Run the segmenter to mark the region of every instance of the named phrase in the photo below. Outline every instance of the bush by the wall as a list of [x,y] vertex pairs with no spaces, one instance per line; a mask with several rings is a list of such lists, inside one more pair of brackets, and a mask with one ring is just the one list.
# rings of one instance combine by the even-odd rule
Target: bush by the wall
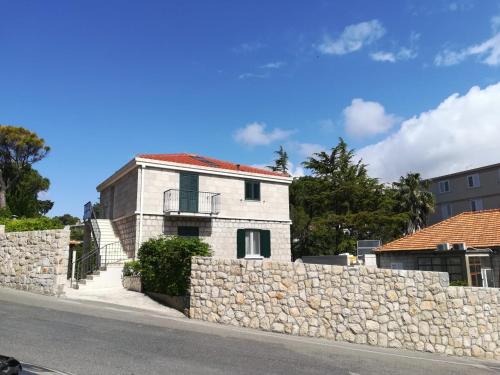
[[162,237],[148,240],[140,248],[138,254],[140,265],[143,286],[145,291],[167,294],[173,296],[181,296],[187,294],[189,287],[189,280],[191,268],[191,258],[194,256],[211,256],[211,251],[209,245],[197,238],[193,237],[177,237]]
[[38,218],[21,218],[13,220],[14,219],[0,218],[0,224],[5,225],[6,232],[12,232],[31,231],[40,230],[57,229],[61,229],[65,227],[58,219],[54,219],[46,217],[40,217]]
[[123,270],[123,276],[140,276],[141,272],[141,268],[140,263],[138,260],[131,260],[133,261],[128,261],[124,263]]

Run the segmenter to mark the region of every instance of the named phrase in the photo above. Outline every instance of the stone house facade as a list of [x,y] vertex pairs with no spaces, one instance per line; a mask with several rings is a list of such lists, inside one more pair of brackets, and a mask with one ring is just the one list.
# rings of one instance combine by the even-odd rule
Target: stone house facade
[[251,167],[192,154],[157,154],[137,156],[99,185],[98,190],[104,218],[110,221],[114,231],[128,257],[134,257],[141,244],[148,239],[163,235],[198,236],[210,245],[215,257],[232,258],[269,258],[281,261],[289,261],[291,257],[289,202],[288,188],[293,178],[286,175],[268,170]]

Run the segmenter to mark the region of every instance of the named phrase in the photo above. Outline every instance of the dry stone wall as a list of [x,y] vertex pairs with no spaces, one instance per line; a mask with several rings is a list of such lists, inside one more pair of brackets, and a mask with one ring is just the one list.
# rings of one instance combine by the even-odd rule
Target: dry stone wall
[[412,350],[434,352],[460,356],[471,356],[489,359],[500,359],[500,289],[488,288],[450,287],[447,273],[382,269],[366,267],[353,268],[336,266],[269,261],[250,261],[197,257],[192,261],[190,314],[191,318],[294,335],[328,338],[333,340]]
[[66,229],[38,231],[4,233],[4,228],[0,225],[0,286],[23,290],[48,295],[62,295],[66,280],[69,248],[70,231]]

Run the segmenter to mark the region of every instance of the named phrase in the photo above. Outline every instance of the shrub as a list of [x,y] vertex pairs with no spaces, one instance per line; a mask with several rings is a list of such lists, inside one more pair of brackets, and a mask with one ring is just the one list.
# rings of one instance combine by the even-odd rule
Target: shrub
[[131,260],[133,261],[128,261],[124,263],[123,272],[123,276],[140,276],[141,272],[140,263],[138,260]]
[[0,224],[5,225],[6,232],[12,232],[31,231],[40,230],[57,229],[61,229],[65,226],[57,219],[53,219],[46,217],[40,217],[38,218],[20,218],[15,220],[3,218],[0,219]]
[[210,246],[198,238],[192,237],[173,237],[162,237],[148,240],[140,248],[138,254],[141,269],[142,283],[145,291],[161,293],[176,296],[186,295],[189,288],[189,280],[191,268],[191,257],[196,256],[211,256]]
[[451,281],[449,285],[452,286],[468,286],[468,282],[464,280],[453,280],[455,281]]

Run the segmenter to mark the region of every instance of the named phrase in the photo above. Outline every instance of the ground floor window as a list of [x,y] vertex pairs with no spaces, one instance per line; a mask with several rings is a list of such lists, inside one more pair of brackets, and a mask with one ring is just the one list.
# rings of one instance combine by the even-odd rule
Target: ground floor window
[[466,281],[466,275],[464,273],[463,258],[458,256],[431,256],[427,257],[418,257],[418,270],[427,271],[444,272],[448,272],[450,281]]
[[199,227],[187,226],[179,226],[178,229],[178,236],[183,237],[199,237]]
[[468,264],[471,286],[480,287],[494,287],[494,280],[493,271],[491,267],[491,262],[489,256],[468,256]]
[[263,257],[267,258],[271,256],[271,245],[270,238],[271,234],[269,230],[253,229],[237,229],[237,258],[254,258]]

